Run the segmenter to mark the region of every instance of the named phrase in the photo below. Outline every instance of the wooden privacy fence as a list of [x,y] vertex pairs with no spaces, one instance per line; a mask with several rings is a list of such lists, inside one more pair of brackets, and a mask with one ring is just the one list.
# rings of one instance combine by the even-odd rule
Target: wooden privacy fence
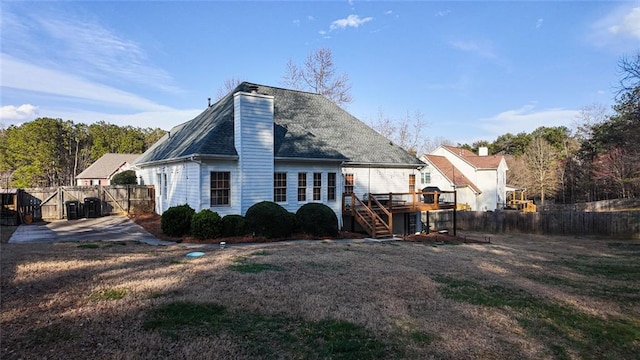
[[67,218],[67,202],[76,202],[82,207],[88,197],[99,200],[100,216],[116,214],[141,213],[155,212],[155,194],[153,186],[137,185],[114,185],[111,186],[35,188],[17,189],[17,209],[19,218],[23,222],[29,222],[29,220],[57,220]]
[[[464,230],[490,232],[517,232],[562,235],[597,235],[626,238],[640,239],[640,211],[596,212],[547,212],[525,213],[507,211],[487,212],[480,212],[462,211],[457,213],[457,229]],[[431,221],[438,221],[438,217],[450,215],[430,211]]]

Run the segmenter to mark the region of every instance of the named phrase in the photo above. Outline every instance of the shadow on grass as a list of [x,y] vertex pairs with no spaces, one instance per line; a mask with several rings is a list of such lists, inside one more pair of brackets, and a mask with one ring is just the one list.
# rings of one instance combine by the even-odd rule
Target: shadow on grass
[[583,313],[567,306],[549,302],[539,298],[521,289],[503,287],[498,285],[486,286],[477,282],[444,276],[437,276],[433,279],[442,285],[439,290],[444,297],[457,301],[483,306],[496,308],[507,307],[519,312],[517,320],[531,335],[547,345],[554,358],[569,359],[571,353],[578,353],[580,358],[597,358],[604,356],[614,359],[636,358],[640,350],[640,324],[636,319],[620,318],[603,318]]
[[[146,316],[143,325],[143,329],[160,331],[163,335],[176,339],[197,335],[204,336],[227,334],[243,341],[249,355],[259,358],[281,358],[284,353],[286,358],[373,359],[396,358],[401,355],[395,346],[377,337],[371,332],[363,327],[346,321],[326,320],[315,322],[278,315],[264,315],[256,313],[240,311],[229,311],[223,306],[215,304],[200,304],[185,302],[173,302],[150,311]],[[425,335],[421,335],[419,340],[423,340]]]

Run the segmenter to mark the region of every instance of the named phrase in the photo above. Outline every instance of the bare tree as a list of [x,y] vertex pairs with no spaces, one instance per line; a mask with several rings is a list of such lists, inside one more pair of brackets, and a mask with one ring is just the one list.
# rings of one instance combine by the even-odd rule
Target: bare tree
[[335,67],[331,50],[327,48],[320,48],[309,54],[305,60],[303,67],[299,67],[291,60],[288,61],[285,75],[283,77],[282,85],[298,90],[306,90],[316,92],[326,97],[333,102],[340,106],[353,100],[350,94],[351,87],[347,73],[338,74]]
[[243,81],[239,78],[235,77],[232,77],[225,80],[221,88],[218,88],[217,92],[216,93],[216,101],[220,100],[222,98],[237,87]]
[[448,139],[442,136],[437,136],[432,139],[433,138],[427,138],[425,139],[423,144],[422,145],[422,150],[425,154],[429,153],[438,148],[438,146],[443,145],[455,145],[455,144],[452,139]]
[[379,118],[371,124],[372,128],[382,135],[386,137],[405,150],[415,156],[420,152],[424,152],[427,141],[424,135],[428,125],[422,113],[417,109],[412,116],[408,111],[405,116],[397,120],[392,119],[379,108],[377,116]]
[[640,173],[640,165],[635,157],[628,155],[623,147],[618,147],[598,156],[594,160],[594,164],[593,171],[595,180],[600,182],[616,191],[621,198],[627,198],[632,191],[630,189],[637,185],[639,180],[635,174]]
[[592,130],[594,125],[600,124],[607,120],[610,116],[607,109],[604,105],[597,103],[593,103],[582,108],[574,120],[572,124],[573,129],[577,137],[582,140],[585,140],[590,138],[592,134]]
[[621,73],[620,85],[618,89],[618,95],[631,91],[635,88],[640,87],[640,51],[634,56],[623,56],[620,60],[618,64],[620,75]]
[[530,143],[525,152],[523,159],[530,172],[529,185],[528,187],[532,193],[540,196],[541,202],[541,206],[544,206],[545,199],[547,195],[553,195],[557,187],[559,179],[557,169],[558,156],[557,151],[548,141],[538,136]]

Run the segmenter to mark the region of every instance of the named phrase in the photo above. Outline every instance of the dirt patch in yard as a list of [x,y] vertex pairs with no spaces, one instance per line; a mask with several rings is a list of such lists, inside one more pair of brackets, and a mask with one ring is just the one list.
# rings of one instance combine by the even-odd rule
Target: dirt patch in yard
[[435,233],[423,234],[414,234],[403,237],[405,241],[425,243],[434,243],[457,244],[461,244],[465,243],[472,244],[486,244],[491,243],[487,236],[483,236],[484,240],[480,240],[473,237],[463,236],[457,236],[451,235],[447,233],[441,233],[433,232]]

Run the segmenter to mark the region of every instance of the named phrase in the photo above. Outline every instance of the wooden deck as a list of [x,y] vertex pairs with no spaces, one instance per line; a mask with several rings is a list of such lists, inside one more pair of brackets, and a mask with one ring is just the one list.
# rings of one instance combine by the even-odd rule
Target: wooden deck
[[393,193],[365,194],[362,199],[358,198],[355,194],[343,194],[342,205],[342,210],[343,214],[352,216],[371,236],[375,238],[392,236],[393,222],[393,214],[406,213],[412,213],[424,211],[442,210],[447,209],[455,211],[457,200],[455,191],[441,191],[435,192]]

